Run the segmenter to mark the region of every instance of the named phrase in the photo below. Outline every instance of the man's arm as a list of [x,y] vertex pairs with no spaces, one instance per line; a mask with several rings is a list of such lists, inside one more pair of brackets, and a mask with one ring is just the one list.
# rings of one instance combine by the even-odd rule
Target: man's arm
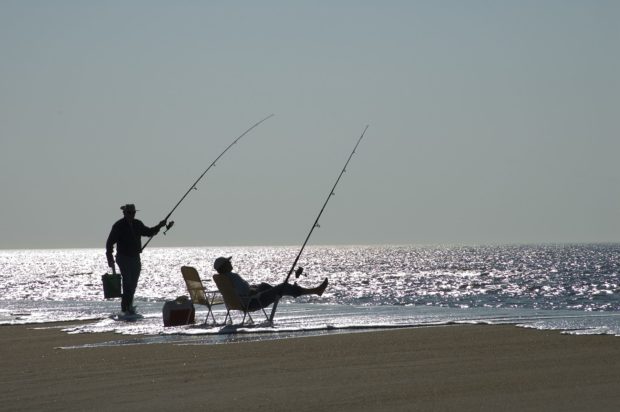
[[150,237],[154,236],[158,234],[161,228],[166,226],[166,220],[163,220],[158,223],[160,224],[150,228],[145,225],[140,221],[139,226],[140,224],[140,229],[139,231],[141,236],[145,236]]
[[113,256],[113,249],[114,245],[117,241],[118,236],[116,226],[114,225],[111,230],[109,234],[108,238],[106,242],[106,256],[108,264],[109,267],[114,268],[114,264],[115,264]]

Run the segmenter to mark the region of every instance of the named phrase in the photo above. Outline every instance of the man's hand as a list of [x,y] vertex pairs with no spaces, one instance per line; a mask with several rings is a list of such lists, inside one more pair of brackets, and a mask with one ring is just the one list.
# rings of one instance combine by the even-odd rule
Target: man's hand
[[108,265],[110,268],[114,268],[115,262],[113,256],[110,254],[106,254]]
[[160,229],[166,226],[167,224],[167,219],[163,219],[165,220],[160,221],[158,227],[159,225],[159,229]]

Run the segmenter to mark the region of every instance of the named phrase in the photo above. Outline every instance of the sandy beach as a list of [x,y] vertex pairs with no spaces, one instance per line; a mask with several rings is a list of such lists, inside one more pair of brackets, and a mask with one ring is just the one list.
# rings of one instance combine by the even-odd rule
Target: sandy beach
[[509,326],[457,326],[408,329],[216,345],[192,345],[160,344],[64,349],[59,348],[121,339],[120,335],[108,334],[69,335],[58,328],[39,329],[41,325],[0,327],[1,344],[0,381],[3,411],[24,410],[237,410],[245,408],[252,410],[348,411],[371,410],[487,410],[582,410],[611,411],[620,408],[620,339],[607,336],[568,336],[557,332],[531,330]]

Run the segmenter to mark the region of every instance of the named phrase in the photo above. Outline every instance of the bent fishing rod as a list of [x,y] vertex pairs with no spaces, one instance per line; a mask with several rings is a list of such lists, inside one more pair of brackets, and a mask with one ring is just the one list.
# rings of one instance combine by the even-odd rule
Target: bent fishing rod
[[349,156],[344,166],[332,188],[320,211],[309,232],[305,239],[305,240],[288,273],[284,282],[287,283],[292,273],[294,272],[298,278],[303,272],[303,268],[299,268],[295,271],[295,267],[305,248],[315,228],[319,227],[319,220],[329,201],[331,197],[335,195],[334,191],[344,173],[346,172],[346,168],[348,165],[369,126],[367,125],[364,129],[355,146],[353,150]]
[[[226,148],[224,151],[219,154],[219,155],[196,180],[189,188],[185,194],[181,198],[172,209],[165,217],[164,221],[167,221],[178,207],[185,199],[189,194],[193,190],[197,190],[197,185],[210,169],[215,166],[217,161],[234,145],[246,135],[255,128],[262,123],[268,119],[274,116],[274,114],[271,114],[256,123],[249,128],[239,136],[230,144]],[[165,235],[170,228],[174,225],[173,220],[166,225]],[[141,250],[142,252],[153,238],[152,235],[142,247]]]

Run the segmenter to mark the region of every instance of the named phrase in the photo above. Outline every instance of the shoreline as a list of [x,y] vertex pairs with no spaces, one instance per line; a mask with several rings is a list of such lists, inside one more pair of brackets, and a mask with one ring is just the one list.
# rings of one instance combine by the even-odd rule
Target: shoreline
[[466,325],[388,330],[210,345],[163,343],[57,349],[118,340],[120,335],[112,333],[69,334],[61,330],[62,324],[0,326],[0,383],[3,389],[3,410],[120,410],[127,409],[178,410],[185,407],[216,410],[269,408],[275,410],[496,410],[617,410],[620,402],[620,341],[614,337],[597,335],[577,336],[510,326]]

